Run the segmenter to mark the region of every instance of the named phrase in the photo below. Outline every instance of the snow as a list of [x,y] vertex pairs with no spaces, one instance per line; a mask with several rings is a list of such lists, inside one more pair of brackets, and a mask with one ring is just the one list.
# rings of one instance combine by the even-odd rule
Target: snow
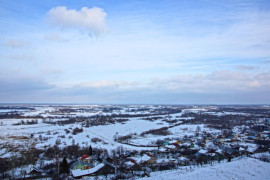
[[131,167],[135,164],[133,162],[129,161],[124,164],[128,167]]
[[[167,115],[154,115],[148,117],[162,117],[154,121],[143,120],[146,117],[129,117],[127,122],[123,123],[118,123],[100,126],[95,126],[87,128],[83,127],[83,132],[76,135],[66,134],[65,129],[69,129],[71,132],[75,127],[81,128],[81,123],[70,124],[62,126],[43,123],[41,119],[37,119],[39,124],[27,125],[20,125],[14,126],[13,124],[19,123],[23,120],[28,120],[24,118],[12,119],[3,119],[4,126],[0,126],[1,135],[0,136],[0,142],[9,144],[18,145],[27,144],[31,143],[37,148],[41,149],[47,146],[53,146],[58,138],[61,140],[59,147],[67,146],[72,144],[72,140],[75,139],[75,143],[78,144],[88,146],[92,138],[96,137],[102,140],[102,142],[95,143],[95,148],[105,148],[109,150],[116,149],[117,147],[122,146],[128,150],[153,150],[153,147],[138,147],[119,143],[114,141],[114,136],[116,133],[120,136],[127,135],[133,133],[138,133],[131,141],[132,144],[145,145],[153,145],[157,139],[172,138],[178,137],[182,130],[178,129],[179,134],[172,135],[164,137],[165,136],[160,136],[148,135],[144,137],[139,136],[142,132],[171,125],[171,124],[165,121]],[[38,106],[33,106],[34,110],[22,112],[22,116],[34,116],[38,115],[47,118],[47,119],[51,117],[54,122],[68,119],[65,117],[86,116],[90,116],[100,114],[105,115],[109,115],[116,112],[124,114],[138,114],[138,112],[129,112],[129,109],[125,107],[119,110],[108,113],[101,112],[104,107],[92,105],[73,105],[69,107],[72,109],[84,108],[85,110],[69,113],[63,113],[58,111],[64,107],[54,106],[40,105]],[[178,123],[181,122],[179,118],[183,113],[178,113],[174,114],[171,114],[171,119],[178,119]],[[16,134],[18,136],[29,138],[26,140],[10,138]],[[151,110],[144,112],[140,111],[139,114],[151,114]],[[153,110],[160,107],[146,106]],[[144,106],[131,106],[130,108],[139,108]],[[41,134],[43,141],[39,140]],[[30,138],[33,134],[35,138]],[[193,130],[198,126],[194,126]]]
[[159,164],[163,163],[167,163],[170,162],[170,159],[158,159],[157,162]]
[[173,145],[168,145],[164,147],[171,149],[174,149],[176,147]]
[[151,157],[145,154],[144,154],[141,159],[142,163],[143,162],[147,161],[151,159]]
[[179,160],[184,161],[184,160],[188,160],[188,159],[184,157],[180,157]]
[[196,131],[197,127],[200,127],[200,131],[204,131],[212,133],[219,132],[220,132],[219,130],[207,128],[204,124],[188,125],[182,124],[184,125],[177,126],[169,129],[173,134],[183,137],[185,135],[194,135],[194,134]]
[[249,152],[253,152],[252,153],[258,148],[254,147],[248,147],[247,151]]
[[[96,137],[100,138],[103,142],[95,144],[95,147],[105,148],[109,149],[114,149],[122,145],[124,148],[137,150],[144,149],[150,150],[154,148],[143,148],[126,145],[114,142],[114,134],[117,133],[120,135],[125,135],[136,132],[138,134],[144,131],[155,128],[163,127],[163,125],[156,125],[157,120],[154,122],[142,120],[139,118],[130,118],[129,121],[124,124],[119,123],[101,126],[96,126],[87,128],[83,128],[84,130],[83,132],[73,136],[73,138],[69,138],[70,134],[65,134],[65,129],[68,129],[77,127],[81,128],[81,125],[76,123],[76,124],[61,126],[57,125],[43,124],[40,119],[39,124],[29,125],[23,125],[15,126],[11,124],[21,122],[21,119],[8,119],[4,120],[6,126],[0,126],[0,130],[2,133],[0,136],[1,142],[16,143],[23,143],[24,141],[17,139],[10,139],[10,137],[15,135],[18,136],[23,136],[30,137],[33,133],[35,138],[38,138],[41,133],[43,138],[50,138],[45,141],[36,141],[36,147],[39,148],[50,145],[54,145],[57,139],[61,136],[65,135],[65,138],[61,138],[61,145],[59,146],[71,145],[74,137],[76,143],[83,144],[90,142],[90,139]],[[50,131],[50,135],[46,132]],[[89,138],[85,137],[89,135]],[[148,140],[151,141],[151,139]]]
[[153,180],[157,179],[164,180],[175,180],[180,179],[191,180],[198,179],[217,180],[215,179],[224,180],[234,179],[237,180],[244,180],[248,179],[253,180],[263,179],[268,180],[270,179],[270,163],[263,162],[256,159],[250,158],[244,158],[246,159],[235,160],[237,161],[227,162],[223,163],[212,166],[201,167],[193,169],[186,169],[186,167],[178,170],[174,170],[169,172],[159,172],[151,173],[151,177],[147,178],[142,178],[144,179]]
[[138,157],[132,157],[131,159],[135,160],[135,162],[139,164],[147,161],[151,159],[151,157],[146,154],[145,153],[142,157],[136,156]]
[[201,148],[198,152],[202,154],[206,154],[207,152],[207,150],[202,149]]
[[6,153],[7,151],[7,149],[5,148],[1,149],[0,150],[0,156]]
[[30,110],[26,109],[28,110],[22,109],[0,109],[0,113],[4,113],[13,112],[11,113],[16,112],[16,113],[28,111]]
[[[62,148],[72,144],[74,139],[75,143],[86,147],[91,143],[92,147],[108,149],[109,153],[121,146],[124,150],[157,150],[156,143],[157,140],[166,140],[170,145],[160,148],[160,151],[165,151],[169,148],[176,148],[171,144],[187,135],[190,141],[180,144],[188,146],[202,138],[204,132],[210,133],[215,137],[222,132],[219,130],[210,128],[203,124],[191,124],[185,119],[191,119],[194,117],[181,117],[181,115],[189,112],[200,113],[206,113],[220,116],[228,114],[236,114],[245,115],[244,113],[224,112],[209,112],[214,107],[184,109],[182,113],[159,115],[155,114],[155,108],[161,108],[162,106],[126,106],[110,112],[103,112],[104,107],[109,107],[111,106],[88,105],[73,105],[68,107],[76,111],[69,112],[61,111],[62,106],[34,106],[34,110],[20,111],[21,116],[39,116],[43,117],[47,120],[51,119],[54,122],[67,120],[71,117],[81,116],[86,117],[96,115],[127,114],[133,115],[136,114],[151,114],[153,115],[142,117],[127,117],[128,121],[121,123],[117,122],[114,124],[84,127],[82,122],[77,122],[73,124],[59,125],[53,125],[44,123],[43,118],[35,117],[35,120],[38,120],[38,124],[26,125],[13,125],[22,121],[32,120],[30,117],[6,119],[1,119],[2,125],[0,127],[0,158],[7,158],[11,156],[21,156],[20,152],[32,147],[43,149],[54,145],[56,140],[60,140],[59,147]],[[188,166],[181,169],[175,170],[168,172],[162,172],[152,173],[153,179],[229,179],[230,175],[234,179],[267,179],[266,173],[269,168],[269,164],[261,164],[262,162],[250,158],[226,163],[217,164],[213,166],[208,165],[201,168],[196,167],[190,170]],[[243,150],[247,147],[248,151],[253,152],[259,147],[251,141],[244,141],[247,135],[241,134],[238,137],[241,141],[233,143],[230,139],[222,145],[230,147],[228,145],[238,144],[244,147],[239,150]],[[158,129],[162,127],[169,127],[171,134],[166,136],[149,134],[142,136],[140,134],[151,129]],[[92,169],[86,170],[73,170],[72,172],[75,177],[93,173],[105,165],[100,164]],[[114,135],[116,135],[121,136],[132,134],[132,139],[127,141],[129,144],[114,142]],[[184,161],[186,157],[181,157],[176,160],[171,158],[169,159],[161,159],[157,158],[157,163],[164,163],[172,161]],[[132,158],[138,163],[144,162],[152,158],[146,155]],[[83,132],[76,135],[72,135],[72,131],[75,127],[83,128]],[[211,139],[206,141],[205,147],[216,149]],[[207,150],[202,150],[200,146],[195,144],[195,147],[190,149],[197,149],[199,153],[206,154]],[[234,133],[239,134],[244,126],[238,126],[233,129]],[[91,139],[96,137],[102,140],[100,142],[93,143]],[[144,111],[136,111],[143,107],[151,109]],[[126,165],[129,166],[135,164],[127,160]],[[153,118],[160,117],[153,120],[145,120],[148,118]],[[264,131],[265,138],[269,132]],[[215,152],[222,153],[221,148]],[[173,127],[173,124],[184,123]],[[6,147],[13,147],[14,151]],[[208,154],[214,157],[215,153]],[[45,164],[50,162],[48,159]],[[178,122],[169,122],[175,120]],[[69,132],[64,131],[69,130]]]
[[241,147],[240,146],[239,151],[244,151],[245,149]]
[[232,115],[242,115],[247,116],[251,114],[247,113],[235,112],[204,112],[204,114],[216,115],[217,116]]
[[90,169],[84,170],[79,169],[73,170],[71,170],[73,177],[78,177],[86,175],[88,175],[92,174],[96,172],[103,167],[104,167],[104,164],[102,163]]

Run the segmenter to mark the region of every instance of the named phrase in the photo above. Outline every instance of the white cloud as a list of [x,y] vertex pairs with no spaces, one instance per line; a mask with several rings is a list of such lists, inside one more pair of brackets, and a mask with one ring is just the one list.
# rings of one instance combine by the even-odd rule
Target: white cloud
[[70,39],[67,38],[64,38],[59,35],[60,34],[54,33],[49,33],[51,34],[46,34],[44,35],[44,39],[48,41],[62,42],[66,42]]
[[238,71],[214,71],[214,72],[203,74],[184,74],[167,78],[160,78],[146,79],[143,81],[110,81],[104,80],[98,81],[86,82],[74,85],[74,87],[85,90],[89,89],[93,92],[98,91],[103,91],[105,89],[117,92],[120,95],[122,91],[134,91],[148,93],[153,94],[154,92],[173,93],[207,93],[220,94],[229,92],[233,93],[240,92],[256,92],[260,90],[266,89],[270,87],[270,83],[269,80],[270,74],[269,72],[259,73],[255,73],[251,74]]
[[240,70],[253,70],[259,67],[247,65],[239,65],[235,67]]
[[35,59],[31,56],[27,54],[12,54],[8,57],[15,60],[32,60]]
[[19,48],[24,46],[25,45],[22,41],[15,39],[12,39],[8,40],[8,41],[4,43],[4,46],[15,48]]
[[266,60],[263,60],[262,63],[270,63],[270,59]]
[[266,89],[270,87],[269,76],[270,78],[270,73],[268,72],[254,74],[241,72],[237,71],[216,71],[206,74],[188,74],[176,76],[170,78],[164,79],[156,79],[152,80],[149,84],[153,89],[162,89],[168,92],[172,92],[183,93],[187,92],[192,93],[192,92],[207,93],[214,93],[237,92],[253,92],[259,89]]
[[270,98],[268,90],[270,86],[269,79],[270,72],[258,73],[252,73],[254,74],[234,71],[214,71],[214,72],[203,74],[186,74],[175,76],[168,78],[156,78],[151,80],[141,81],[112,81],[105,80],[80,83],[68,88],[59,88],[54,92],[55,96],[59,97],[63,96],[82,100],[84,102],[115,103],[113,102],[122,103],[263,103],[268,102]]
[[41,73],[45,75],[55,75],[63,73],[63,70],[58,68],[56,68],[44,67],[40,69]]
[[106,13],[103,9],[96,7],[90,8],[86,7],[82,7],[81,10],[69,9],[63,6],[59,6],[54,8],[53,8],[48,12],[49,20],[52,24],[62,27],[75,29],[86,30],[96,35],[106,32],[107,30],[106,22],[105,22],[107,14]]
[[16,94],[25,93],[30,93],[35,91],[39,91],[46,90],[50,89],[54,87],[54,85],[49,84],[41,79],[37,78],[34,78],[16,77],[14,78],[0,78],[0,92],[3,93],[10,93],[15,92]]
[[115,89],[113,88],[120,89],[133,89],[141,87],[142,84],[140,82],[136,81],[114,81],[100,80],[102,81],[85,82],[78,85],[79,87],[86,88],[108,88]]

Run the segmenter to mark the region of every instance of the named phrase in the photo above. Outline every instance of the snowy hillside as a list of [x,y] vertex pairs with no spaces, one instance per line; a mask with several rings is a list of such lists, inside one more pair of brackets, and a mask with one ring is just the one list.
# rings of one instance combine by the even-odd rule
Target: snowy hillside
[[270,180],[270,163],[260,161],[256,159],[250,158],[246,158],[226,163],[216,164],[213,166],[209,165],[205,167],[197,167],[193,169],[186,170],[186,167],[180,170],[152,173],[151,177],[142,179],[153,180],[157,179],[164,180],[176,180],[180,179],[191,180],[217,180],[215,179],[223,180],[227,180],[231,179],[236,180]]
[[[269,115],[270,109],[261,106],[251,107],[247,106],[239,109],[239,106],[178,106],[160,105],[156,106],[148,105],[47,105],[26,105],[22,106],[10,105],[1,105],[0,110],[0,167],[4,167],[0,172],[0,176],[9,179],[14,179],[26,176],[34,179],[46,177],[56,178],[77,177],[76,173],[71,175],[66,172],[70,169],[86,176],[94,172],[87,169],[94,167],[98,164],[104,163],[104,167],[96,170],[94,176],[103,179],[108,175],[114,179],[122,179],[141,178],[150,175],[150,179],[255,179],[268,179],[269,164],[252,159],[236,159],[254,156],[263,160],[270,147],[270,122]],[[75,166],[79,159],[85,155],[90,155],[94,162],[83,165]]]

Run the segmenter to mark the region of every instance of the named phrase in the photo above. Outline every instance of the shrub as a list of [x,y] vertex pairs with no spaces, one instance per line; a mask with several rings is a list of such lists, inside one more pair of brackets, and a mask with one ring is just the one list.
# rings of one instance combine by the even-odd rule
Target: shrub
[[96,137],[92,138],[91,141],[95,143],[99,142],[103,141],[102,140]]
[[65,130],[66,134],[70,133],[70,130],[66,129]]
[[73,130],[72,134],[75,135],[79,133],[83,132],[83,128],[79,128],[77,127],[74,129]]
[[172,134],[171,131],[168,130],[168,127],[161,127],[163,128],[156,129],[152,129],[141,133],[141,136],[148,135],[146,134],[161,135],[168,135]]

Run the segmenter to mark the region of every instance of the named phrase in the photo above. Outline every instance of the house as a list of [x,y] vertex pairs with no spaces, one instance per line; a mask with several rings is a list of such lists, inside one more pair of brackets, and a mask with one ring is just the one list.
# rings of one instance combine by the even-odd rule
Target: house
[[84,162],[91,163],[93,160],[91,156],[87,155],[84,155],[79,159]]
[[179,145],[183,143],[181,142],[183,141],[179,140],[174,143]]
[[175,149],[179,149],[180,147],[181,146],[177,143],[173,143],[171,144],[175,146],[174,150]]
[[223,153],[222,149],[218,149],[217,151],[216,149],[216,153],[222,154]]
[[127,161],[124,165],[127,169],[129,169],[135,165],[137,164],[135,160],[131,159]]
[[173,164],[177,162],[177,160],[173,158],[168,157],[167,159],[162,158],[164,159],[159,159],[155,162],[160,165],[164,165]]
[[247,150],[245,148],[241,147],[239,149],[240,154],[242,154]]
[[[172,150],[176,150],[177,149],[176,145],[170,144],[167,145],[163,147],[166,148],[167,151]],[[178,144],[178,146],[179,146],[179,145]]]
[[160,164],[166,165],[170,163],[170,160],[168,159],[158,159],[157,162],[157,164],[161,165]]
[[239,155],[238,154],[238,151],[235,149],[227,147],[224,147],[226,148],[222,148],[224,149],[222,150],[224,155],[228,157],[235,156]]
[[215,157],[217,153],[214,149],[210,149],[212,150],[208,151],[208,155],[212,157]]
[[163,146],[167,146],[169,144],[166,140],[163,144]]
[[125,163],[125,167],[130,171],[138,171],[142,170],[141,166],[138,164],[137,164],[135,160],[131,159],[129,160]]
[[108,164],[104,164],[104,166],[94,173],[97,175],[101,175],[114,174],[116,173],[116,171],[115,167],[112,166]]
[[143,160],[141,162],[144,164],[149,164],[147,165],[152,164],[156,164],[156,158],[151,155],[152,154],[147,153],[143,155],[141,159]]
[[266,118],[265,120],[265,124],[268,125],[270,125],[270,118]]
[[83,176],[87,176],[93,174],[94,174],[102,168],[104,167],[104,164],[102,163],[94,167],[89,169],[79,169],[81,168],[76,169],[72,169],[71,172],[72,176],[76,178],[82,177]]
[[91,156],[87,155],[83,155],[80,159],[79,157],[79,160],[75,162],[71,165],[71,171],[79,170],[83,171],[84,170],[88,170],[94,168],[97,162],[95,162]]
[[179,153],[176,153],[173,157],[177,159],[178,158],[182,157],[183,155]]
[[193,155],[196,157],[206,156],[207,150],[201,149],[196,153]]
[[213,159],[217,160],[221,160],[225,158],[222,153],[222,150],[221,149],[215,150],[214,151],[213,149],[208,152],[208,157],[213,160]]
[[71,165],[71,169],[75,169],[73,170],[78,169],[79,169],[83,170],[92,168],[95,166],[91,163],[89,163],[82,161],[78,160],[80,161],[77,161]]
[[43,173],[43,171],[34,167],[33,167],[29,173],[27,174],[30,175],[32,177],[41,177]]
[[190,159],[186,159],[188,158],[181,156],[183,157],[178,158],[178,164],[184,166],[188,164],[189,160]]
[[247,149],[247,153],[250,154],[254,154],[254,153],[257,149],[257,147],[255,147],[249,146]]
[[148,153],[143,154],[141,157],[134,157],[130,158],[131,161],[138,164],[149,164],[147,165],[152,164],[156,164],[156,158],[150,154]]

